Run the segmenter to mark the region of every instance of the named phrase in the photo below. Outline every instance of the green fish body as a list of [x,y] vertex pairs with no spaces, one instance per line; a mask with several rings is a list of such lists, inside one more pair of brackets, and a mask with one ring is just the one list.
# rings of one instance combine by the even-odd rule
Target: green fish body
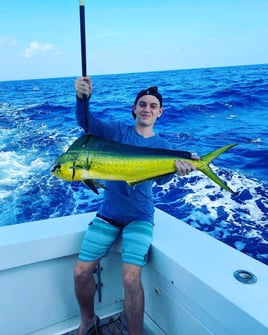
[[85,134],[74,142],[67,151],[56,160],[52,173],[59,178],[68,181],[82,181],[95,192],[97,193],[97,186],[104,187],[94,180],[106,180],[123,181],[127,182],[130,186],[134,186],[139,183],[172,173],[176,172],[175,161],[180,160],[188,161],[222,188],[232,193],[235,193],[209,168],[209,163],[221,154],[237,144],[230,144],[214,151],[204,156],[199,160],[193,160],[185,157],[186,152],[164,149],[147,148],[128,145],[103,139],[90,134]]

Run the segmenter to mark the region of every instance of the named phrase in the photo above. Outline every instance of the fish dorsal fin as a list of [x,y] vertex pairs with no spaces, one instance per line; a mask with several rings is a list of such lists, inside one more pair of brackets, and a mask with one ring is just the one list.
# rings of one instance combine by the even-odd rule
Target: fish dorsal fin
[[94,136],[90,134],[86,134],[80,137],[72,143],[72,144],[67,151],[72,151],[81,150],[85,148],[94,137]]

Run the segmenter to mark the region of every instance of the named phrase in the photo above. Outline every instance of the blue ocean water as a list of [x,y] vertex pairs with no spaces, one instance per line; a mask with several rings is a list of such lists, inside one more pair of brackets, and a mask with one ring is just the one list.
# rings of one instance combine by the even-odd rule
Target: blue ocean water
[[[126,74],[92,76],[94,89],[90,105],[91,111],[98,114],[102,119],[120,119],[132,123],[131,107],[138,90],[157,84],[164,97],[164,113],[156,126],[156,131],[171,142],[174,148],[195,152],[201,156],[221,146],[233,143],[239,144],[215,160],[212,165],[213,170],[233,189],[239,193],[235,196],[222,190],[201,173],[196,172],[184,178],[174,177],[171,182],[163,186],[154,186],[154,197],[156,206],[233,247],[268,265],[268,171],[267,167],[268,147],[268,64],[260,65]],[[15,224],[96,210],[101,202],[101,195],[97,196],[79,183],[68,183],[55,178],[50,172],[56,158],[66,150],[73,141],[84,133],[76,124],[75,111],[74,78],[56,78],[35,80],[0,82],[0,198],[1,226]]]

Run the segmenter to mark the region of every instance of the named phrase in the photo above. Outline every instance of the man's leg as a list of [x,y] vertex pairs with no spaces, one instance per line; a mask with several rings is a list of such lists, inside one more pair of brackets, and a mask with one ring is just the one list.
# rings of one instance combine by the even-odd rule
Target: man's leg
[[106,255],[112,243],[118,235],[120,229],[97,217],[89,224],[82,243],[79,255],[79,260],[76,265],[74,272],[75,290],[76,296],[80,307],[81,315],[81,324],[77,335],[82,335],[86,334],[91,325],[94,325],[96,316],[94,318],[94,297],[96,289],[93,273],[98,262],[102,257]]
[[135,265],[124,263],[123,266],[123,275],[124,295],[125,293],[124,299],[125,309],[128,325],[128,329],[129,335],[142,335],[143,331],[144,307],[144,295],[143,288],[141,282],[141,267]]
[[94,299],[96,288],[95,281],[93,275],[93,273],[98,262],[99,261],[91,262],[86,262],[78,261],[75,267],[74,272],[74,277],[75,291],[77,299],[79,304],[81,316],[81,323],[77,335],[85,335],[90,327],[94,325],[96,321],[94,311]]
[[125,226],[122,232],[122,246],[123,276],[123,282],[125,294],[125,308],[128,324],[129,335],[142,335],[143,331],[144,307],[144,293],[141,281],[141,275],[142,267],[145,266],[148,258],[148,253],[153,236],[153,226],[151,223],[144,221],[133,221],[133,222]]

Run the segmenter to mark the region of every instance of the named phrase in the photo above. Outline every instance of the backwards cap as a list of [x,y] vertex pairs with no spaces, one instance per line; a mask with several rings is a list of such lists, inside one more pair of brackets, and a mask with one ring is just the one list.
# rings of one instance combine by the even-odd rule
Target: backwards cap
[[156,97],[159,101],[160,103],[160,107],[162,107],[162,95],[158,92],[158,88],[157,86],[153,86],[141,91],[138,93],[134,102],[134,105],[136,105],[138,101],[142,96],[147,95],[152,95]]

